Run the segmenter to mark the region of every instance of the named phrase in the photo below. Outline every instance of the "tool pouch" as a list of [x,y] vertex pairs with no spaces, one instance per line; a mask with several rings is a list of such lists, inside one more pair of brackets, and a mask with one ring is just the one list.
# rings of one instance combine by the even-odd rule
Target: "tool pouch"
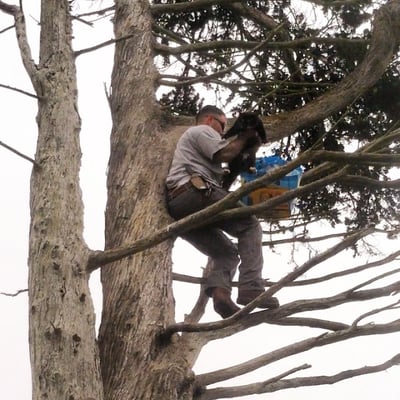
[[209,186],[208,184],[201,176],[197,175],[192,175],[190,181],[191,183],[196,189],[201,190],[208,190]]

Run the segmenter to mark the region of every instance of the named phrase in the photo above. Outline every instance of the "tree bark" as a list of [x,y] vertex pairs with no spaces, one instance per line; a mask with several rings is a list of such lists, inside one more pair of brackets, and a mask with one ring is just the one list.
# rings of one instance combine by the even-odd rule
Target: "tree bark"
[[[151,20],[148,1],[125,2],[117,0],[115,14],[115,38],[130,37],[126,40],[117,42],[112,77],[111,109],[113,122],[108,178],[108,201],[106,211],[106,249],[129,243],[162,226],[167,222],[164,199],[164,178],[174,142],[161,126],[161,119],[155,100],[154,89],[157,76],[153,62]],[[172,292],[171,261],[171,240],[153,248],[102,268],[103,300],[103,312],[99,338],[105,399],[190,399],[193,379],[189,365],[182,355],[186,352],[177,336],[167,344],[159,340],[159,332],[174,320],[174,301]]]
[[40,63],[33,83],[40,97],[37,121],[39,126],[36,161],[41,167],[34,167],[31,179],[31,214],[29,260],[29,290],[30,352],[32,368],[33,399],[61,399],[70,400],[103,398],[95,337],[94,312],[88,286],[88,276],[85,272],[88,253],[82,237],[83,227],[83,207],[79,185],[79,172],[81,155],[79,142],[80,118],[77,109],[76,73],[71,45],[71,29],[68,0],[42,0]]

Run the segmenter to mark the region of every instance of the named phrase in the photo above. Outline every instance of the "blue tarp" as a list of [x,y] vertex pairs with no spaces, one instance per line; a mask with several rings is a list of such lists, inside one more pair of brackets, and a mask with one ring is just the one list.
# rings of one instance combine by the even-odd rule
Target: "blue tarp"
[[[242,173],[241,177],[244,182],[249,182],[254,180],[264,175],[273,168],[281,166],[288,162],[279,156],[270,156],[260,157],[256,159],[256,173]],[[302,167],[297,167],[285,176],[273,182],[273,184],[284,188],[291,189],[297,188],[299,185],[301,177],[303,173]]]
[[[299,186],[301,177],[303,173],[303,167],[297,167],[281,178],[269,184],[264,189],[260,188],[246,196],[242,200],[246,205],[250,205],[256,202],[263,201],[259,199],[265,198],[266,199],[277,195],[277,190],[271,190],[272,187],[277,187],[281,189],[288,190],[297,188]],[[256,172],[252,173],[242,173],[241,176],[242,182],[245,183],[252,181],[264,175],[272,169],[283,165],[287,163],[287,161],[276,155],[272,156],[267,156],[256,158]],[[294,202],[290,201],[289,203],[281,205],[269,212],[268,217],[277,218],[284,218],[289,216],[293,208]]]

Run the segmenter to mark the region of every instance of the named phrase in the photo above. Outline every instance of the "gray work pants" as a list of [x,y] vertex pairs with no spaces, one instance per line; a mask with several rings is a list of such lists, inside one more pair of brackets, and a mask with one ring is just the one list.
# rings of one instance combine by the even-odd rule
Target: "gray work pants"
[[[205,287],[206,294],[210,295],[212,288],[219,287],[231,290],[231,283],[239,263],[239,290],[251,290],[264,291],[262,276],[263,261],[262,250],[262,230],[258,219],[254,216],[249,216],[219,221],[203,227],[198,228],[182,234],[182,238],[186,240],[204,254],[213,259],[214,265],[208,277]],[[171,216],[175,219],[179,219],[205,208],[223,198],[229,193],[225,189],[213,187],[211,193],[191,187],[168,202],[168,209]],[[234,244],[224,233],[225,232],[238,239],[238,245]]]

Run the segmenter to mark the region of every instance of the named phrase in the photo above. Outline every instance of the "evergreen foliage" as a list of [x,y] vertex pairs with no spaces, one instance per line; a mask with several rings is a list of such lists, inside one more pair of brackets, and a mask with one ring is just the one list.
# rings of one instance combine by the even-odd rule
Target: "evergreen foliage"
[[[177,48],[186,45],[186,50],[177,56],[162,54],[163,64],[161,70],[181,68],[181,75],[176,79],[169,80],[174,89],[161,97],[161,103],[169,106],[173,113],[193,115],[203,102],[200,94],[204,89],[215,90],[227,112],[253,110],[265,116],[293,110],[303,106],[332,88],[358,66],[365,56],[371,37],[371,27],[368,21],[373,11],[370,0],[353,3],[342,2],[332,7],[328,0],[323,7],[314,7],[314,11],[298,10],[299,2],[285,1],[248,1],[240,6],[223,3],[198,10],[164,14],[156,17],[156,40],[161,44]],[[311,147],[325,150],[344,151],[349,146],[361,146],[389,131],[399,121],[400,97],[399,59],[397,59],[388,68],[377,84],[346,108],[311,126],[304,127],[278,144],[279,151],[289,153],[293,157]],[[299,200],[299,208],[303,219],[310,220],[316,217],[329,219],[332,224],[344,222],[351,228],[375,224],[382,220],[389,221],[398,218],[399,210],[396,191],[336,184],[331,187],[305,196]],[[351,173],[381,180],[388,180],[388,167],[375,166],[354,169]],[[177,4],[181,1],[157,0],[153,4]],[[209,76],[198,86],[194,76]],[[306,171],[316,167],[316,162],[304,166]],[[239,62],[243,63],[237,68],[233,69]]]

